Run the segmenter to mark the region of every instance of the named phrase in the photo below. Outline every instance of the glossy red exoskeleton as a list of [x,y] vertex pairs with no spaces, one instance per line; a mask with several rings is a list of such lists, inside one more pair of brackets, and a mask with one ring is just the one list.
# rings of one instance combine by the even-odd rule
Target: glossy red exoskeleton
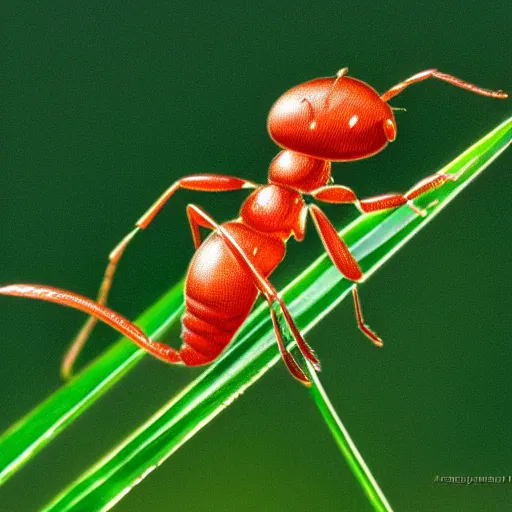
[[[427,213],[414,205],[413,200],[430,189],[457,179],[458,175],[438,173],[425,178],[404,194],[387,194],[360,200],[349,187],[331,184],[331,163],[361,159],[374,155],[396,138],[397,128],[392,109],[386,102],[411,84],[433,77],[484,96],[506,98],[503,92],[484,89],[433,69],[421,72],[399,83],[381,95],[366,83],[347,76],[348,68],[342,68],[335,77],[311,80],[290,89],[277,100],[268,115],[268,133],[282,150],[269,165],[268,185],[258,185],[237,177],[209,174],[191,175],[178,180],[149,208],[111,253],[96,302],[69,291],[46,286],[18,284],[0,288],[0,293],[46,300],[79,309],[91,315],[72,344],[62,364],[62,375],[69,378],[76,357],[98,319],[109,324],[156,357],[167,362],[194,366],[209,363],[219,356],[249,314],[259,293],[267,299],[280,353],[293,376],[308,385],[309,379],[286,349],[273,305],[278,304],[285,320],[303,356],[319,369],[319,362],[297,328],[288,310],[268,278],[285,256],[285,243],[291,236],[300,242],[304,239],[307,215],[310,214],[326,251],[335,265],[344,276],[356,283],[364,276],[360,267],[322,210],[315,204],[306,205],[303,196],[308,195],[323,203],[352,203],[363,213],[409,205],[419,216]],[[220,225],[196,205],[188,205],[187,211],[196,252],[189,266],[185,286],[185,312],[182,318],[182,347],[178,350],[149,338],[130,321],[105,306],[115,271],[123,252],[136,234],[147,227],[172,195],[180,188],[199,191],[217,192],[251,188],[255,189],[243,203],[238,218]],[[356,285],[353,294],[358,326],[377,346],[383,342],[364,322]],[[201,242],[200,226],[214,231]]]

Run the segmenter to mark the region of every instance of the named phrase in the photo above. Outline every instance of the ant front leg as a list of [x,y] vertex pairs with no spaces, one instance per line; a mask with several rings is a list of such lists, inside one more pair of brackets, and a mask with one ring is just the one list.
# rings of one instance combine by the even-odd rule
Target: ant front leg
[[[321,239],[323,245],[330,258],[339,271],[348,279],[356,283],[362,279],[363,273],[359,265],[345,243],[339,236],[336,230],[323,212],[318,206],[311,204],[309,210]],[[357,287],[357,283],[352,289],[357,322],[359,328],[375,345],[379,346],[383,345],[382,339],[365,324],[359,297]]]
[[194,233],[198,233],[198,228],[203,227],[214,230],[218,233],[241,267],[252,280],[254,284],[267,301],[269,305],[272,321],[277,340],[280,353],[291,374],[298,380],[307,385],[312,383],[300,368],[292,356],[286,349],[277,317],[272,305],[277,303],[292,334],[302,355],[311,362],[315,369],[320,370],[320,364],[313,351],[303,338],[285,304],[279,296],[277,291],[265,276],[257,269],[241,247],[225,229],[198,207],[194,205],[187,205],[187,212],[195,241],[197,239]]
[[454,182],[461,176],[471,162],[465,166],[456,174],[448,174],[441,172],[432,175],[425,178],[412,187],[406,194],[385,194],[363,199],[359,199],[356,195],[350,188],[340,185],[329,185],[316,189],[311,193],[314,198],[323,202],[341,204],[352,203],[363,213],[375,212],[399,207],[405,205],[409,206],[415,213],[423,217],[427,215],[427,211],[418,207],[414,204],[413,200],[426,193],[443,185],[448,182]]
[[[183,189],[207,192],[222,192],[256,187],[257,185],[249,181],[236,177],[212,174],[202,174],[200,175],[192,175],[182,178],[171,185],[140,218],[136,223],[136,227],[121,240],[109,255],[109,262],[104,274],[97,297],[97,303],[101,305],[106,304],[107,299],[118,264],[125,250],[136,234],[142,229],[147,228],[165,204],[179,188]],[[85,323],[72,342],[63,359],[61,366],[61,376],[66,380],[71,377],[74,363],[98,320],[92,315]]]

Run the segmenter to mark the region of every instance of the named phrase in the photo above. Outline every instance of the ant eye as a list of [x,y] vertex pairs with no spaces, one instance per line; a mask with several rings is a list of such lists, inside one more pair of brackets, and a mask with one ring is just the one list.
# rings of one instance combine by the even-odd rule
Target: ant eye
[[392,119],[388,118],[383,122],[383,126],[384,132],[388,141],[393,142],[396,138],[396,125]]

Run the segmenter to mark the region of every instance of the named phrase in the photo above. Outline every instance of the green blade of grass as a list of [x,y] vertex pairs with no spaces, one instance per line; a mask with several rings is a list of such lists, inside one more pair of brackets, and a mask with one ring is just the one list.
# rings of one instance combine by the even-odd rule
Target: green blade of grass
[[[70,382],[62,387],[4,432],[0,438],[0,486],[4,483],[17,471],[75,419],[91,405],[105,392],[131,370],[147,354],[129,340],[124,338],[115,344],[93,363],[86,368]],[[142,315],[136,322],[152,337],[158,338],[162,332],[178,321],[183,308],[183,282],[180,282]]]
[[391,507],[356,446],[335,410],[326,393],[312,365],[307,363],[313,383],[310,393],[318,408],[336,443],[352,472],[362,488],[374,510],[378,512],[388,512],[393,511]]
[[[229,350],[194,381],[163,407],[138,429],[68,487],[46,507],[45,511],[94,510],[108,510],[157,467],[280,360],[267,309],[263,305],[255,311],[241,329]],[[426,218],[420,218],[407,207],[359,218],[341,232],[368,277],[434,217],[510,144],[512,137],[512,119],[508,119],[444,168],[444,172],[455,173],[464,168],[464,174],[457,180],[427,194],[417,201],[418,207],[425,207],[435,201]],[[343,278],[324,255],[316,260],[284,290],[282,295],[302,332],[307,332],[315,325],[351,291],[352,283]],[[372,504],[378,510],[387,510],[388,505],[370,474],[356,468],[365,464],[360,460],[355,463],[348,461],[363,488],[370,486],[370,494],[376,497]],[[328,425],[343,452],[347,451],[352,458],[355,453],[340,422],[335,420],[330,409]],[[330,406],[324,393],[317,393],[315,400],[321,408]]]

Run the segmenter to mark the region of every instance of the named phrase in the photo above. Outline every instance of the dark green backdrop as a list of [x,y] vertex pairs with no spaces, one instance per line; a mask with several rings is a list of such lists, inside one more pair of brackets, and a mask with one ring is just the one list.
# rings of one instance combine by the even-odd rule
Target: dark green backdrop
[[[109,251],[162,190],[182,174],[218,171],[264,182],[268,165],[278,150],[265,133],[266,114],[274,100],[290,86],[318,76],[333,75],[341,66],[381,91],[416,72],[434,66],[486,87],[512,90],[510,38],[511,2],[433,0],[422,6],[406,1],[373,3],[330,1],[188,2],[10,2],[2,7],[1,112],[0,283],[35,282],[59,285],[94,296]],[[512,153],[508,151],[486,173],[361,289],[367,319],[387,344],[378,351],[357,331],[350,302],[343,303],[308,338],[324,361],[323,383],[392,505],[399,511],[506,510],[512,499],[512,486],[440,486],[433,483],[435,475],[512,475],[510,238]],[[116,509],[122,511],[363,511],[369,508],[305,390],[292,379],[281,364],[132,492]],[[412,88],[391,103],[408,109],[397,113],[399,139],[383,153],[364,162],[335,165],[334,179],[354,188],[361,196],[405,189],[452,158],[512,113],[512,102],[490,100],[432,81]],[[0,490],[0,511],[28,511],[40,506],[143,420],[198,371],[169,368],[149,358]],[[84,318],[81,314],[50,305],[2,297],[0,301],[0,427],[1,431],[59,386],[58,365],[65,346]],[[132,319],[183,275],[193,250],[184,212],[186,202],[197,202],[221,221],[235,216],[244,193],[214,195],[180,192],[149,231],[136,240],[123,262],[110,303]],[[289,243],[289,256],[273,280],[279,286],[322,250],[316,235],[301,244]],[[100,328],[83,358],[90,360],[116,337],[110,330]],[[353,213],[349,207],[328,209],[338,226]]]

